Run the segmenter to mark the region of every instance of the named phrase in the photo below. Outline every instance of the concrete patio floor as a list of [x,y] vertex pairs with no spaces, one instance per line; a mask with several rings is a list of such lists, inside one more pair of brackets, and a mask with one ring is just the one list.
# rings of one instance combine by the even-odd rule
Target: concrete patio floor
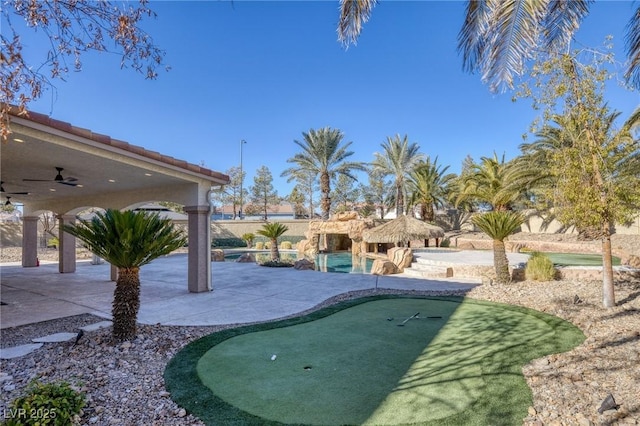
[[[185,325],[210,325],[244,323],[276,319],[307,310],[329,298],[350,291],[384,288],[407,290],[428,290],[439,291],[468,290],[478,284],[478,280],[436,280],[418,279],[399,276],[378,276],[366,274],[350,274],[298,271],[291,268],[266,268],[252,263],[212,262],[213,291],[205,293],[189,293],[187,289],[187,254],[174,254],[159,259],[141,268],[141,304],[138,321],[144,324]],[[0,265],[1,288],[1,329],[86,313],[90,313],[107,319],[111,319],[111,306],[115,284],[110,279],[110,267],[107,263],[94,265],[87,261],[78,263],[76,273],[59,274],[57,264],[45,264],[38,267],[26,268],[16,265]]]

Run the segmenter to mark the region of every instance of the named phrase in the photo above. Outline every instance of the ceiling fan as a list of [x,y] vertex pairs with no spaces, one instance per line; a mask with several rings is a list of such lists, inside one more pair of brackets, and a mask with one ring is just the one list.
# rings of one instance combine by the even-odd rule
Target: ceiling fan
[[28,192],[6,192],[3,186],[4,182],[2,181],[0,181],[0,193],[14,195],[30,195],[30,193]]
[[76,182],[78,178],[72,177],[68,177],[64,178],[61,173],[64,169],[61,167],[55,167],[58,172],[54,179],[23,179],[23,181],[36,182],[55,182],[66,185],[73,186],[78,186]]

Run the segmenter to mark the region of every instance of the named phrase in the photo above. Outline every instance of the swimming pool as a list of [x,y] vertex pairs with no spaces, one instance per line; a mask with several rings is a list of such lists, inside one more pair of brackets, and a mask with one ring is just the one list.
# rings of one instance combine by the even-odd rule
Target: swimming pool
[[[373,260],[364,258],[357,257],[355,262],[352,261],[352,254],[349,252],[341,252],[339,253],[329,253],[317,255],[315,260],[316,270],[323,272],[344,273],[370,273]],[[267,261],[270,255],[270,251],[263,251],[259,252],[252,252],[258,261]],[[225,255],[225,261],[236,261],[240,256],[247,252],[237,252]],[[287,261],[295,261],[297,256],[296,253],[281,253],[281,259]]]
[[339,253],[335,253],[317,254],[315,262],[316,266],[316,270],[323,272],[369,274],[374,260],[357,256],[354,260],[351,252],[341,252]]

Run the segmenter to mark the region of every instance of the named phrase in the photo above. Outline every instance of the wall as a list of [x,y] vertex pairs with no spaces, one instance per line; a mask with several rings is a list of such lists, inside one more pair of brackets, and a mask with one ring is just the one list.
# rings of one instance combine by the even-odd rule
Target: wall
[[22,222],[0,222],[0,246],[5,247],[21,247],[22,243]]
[[[522,227],[522,232],[539,233],[557,233],[561,228],[561,224],[555,220],[550,223],[546,230],[541,229],[543,220],[543,218],[539,216],[530,216]],[[640,215],[629,225],[616,224],[616,234],[625,235],[640,235]]]
[[[240,238],[247,233],[256,233],[266,222],[259,220],[245,220],[220,220],[212,221],[212,238],[231,238],[235,237]],[[301,219],[284,219],[276,221],[290,228],[285,232],[284,236],[304,236],[308,229],[309,220]]]

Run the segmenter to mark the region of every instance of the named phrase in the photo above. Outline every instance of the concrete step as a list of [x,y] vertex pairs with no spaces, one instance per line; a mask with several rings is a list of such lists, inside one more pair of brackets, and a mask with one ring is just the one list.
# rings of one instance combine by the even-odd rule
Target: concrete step
[[431,259],[430,258],[417,256],[414,255],[414,261],[411,265],[418,264],[416,265],[433,266],[449,266],[451,265],[451,261],[447,261]]
[[450,266],[433,264],[434,265],[417,262],[413,262],[410,268],[405,268],[404,272],[406,275],[418,278],[448,278],[453,277],[453,270]]

